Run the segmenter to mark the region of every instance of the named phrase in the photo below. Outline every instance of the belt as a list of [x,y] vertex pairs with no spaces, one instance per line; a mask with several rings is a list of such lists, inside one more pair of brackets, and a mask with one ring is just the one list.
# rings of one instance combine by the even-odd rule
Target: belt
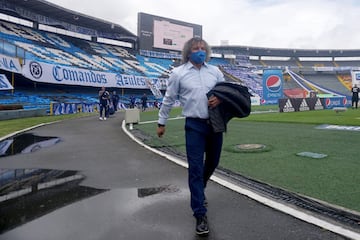
[[201,122],[208,124],[210,124],[210,119],[197,118],[187,117],[187,119],[188,119]]

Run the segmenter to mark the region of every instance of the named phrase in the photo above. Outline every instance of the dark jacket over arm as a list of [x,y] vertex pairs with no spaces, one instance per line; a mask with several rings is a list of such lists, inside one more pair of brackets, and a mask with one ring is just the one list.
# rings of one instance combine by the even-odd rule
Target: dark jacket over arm
[[214,88],[207,93],[208,98],[213,95],[217,97],[222,101],[217,107],[213,108],[209,108],[209,114],[210,122],[213,128],[214,132],[226,132],[227,123],[234,117],[242,118],[246,117],[250,114],[251,110],[251,95],[248,91],[248,88],[239,84],[235,83],[227,82],[223,82],[216,84]]

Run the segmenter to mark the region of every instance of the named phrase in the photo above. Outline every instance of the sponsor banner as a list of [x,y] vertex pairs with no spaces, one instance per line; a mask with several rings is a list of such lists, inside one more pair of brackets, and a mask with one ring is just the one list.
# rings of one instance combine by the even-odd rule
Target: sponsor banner
[[70,114],[76,113],[78,112],[78,108],[79,106],[81,110],[81,103],[53,103],[52,106],[52,113],[53,115]]
[[314,70],[317,71],[333,71],[338,68],[335,67],[314,67]]
[[303,99],[299,99],[298,104],[299,102],[298,109],[300,111],[306,111],[310,110],[310,106],[309,108],[308,104],[304,98]]
[[84,69],[70,67],[59,65],[55,65],[41,62],[33,61],[26,61],[26,63],[23,67],[23,75],[28,78],[34,81],[55,84],[77,85],[86,86],[103,87],[101,86],[109,87],[113,87],[114,83],[111,82],[111,75],[103,72],[95,71]]
[[331,71],[329,72],[338,71],[350,71],[355,68],[353,67],[344,66],[342,67],[311,67],[312,70],[313,68],[313,70],[321,72],[322,71],[328,71],[326,72]]
[[161,89],[165,83],[162,79],[150,78],[143,76],[138,76],[105,72],[97,71],[60,65],[57,65],[34,61],[26,61],[26,63],[23,67],[22,72],[23,75],[33,81],[55,84],[75,85],[97,87],[102,87],[102,86],[111,88],[115,87],[120,88],[129,88],[148,89],[149,87],[147,81],[152,82],[154,88]]
[[331,109],[335,107],[348,107],[351,105],[350,104],[346,97],[333,97],[329,98],[295,98],[283,99],[279,99],[279,111],[282,112],[305,111],[310,110]]
[[[166,83],[165,79],[153,78],[151,78],[143,76],[127,75],[123,74],[117,74],[116,73],[115,78],[116,83],[114,87],[123,88],[132,88],[147,89],[153,87],[155,92],[158,90],[162,89],[166,89]],[[151,86],[149,86],[149,83],[151,83]],[[156,96],[155,93],[154,96]]]
[[282,112],[292,112],[299,111],[299,107],[297,106],[301,105],[296,103],[299,102],[297,99],[293,99],[287,98],[289,99],[280,99],[278,100],[279,104],[279,111]]
[[0,69],[11,72],[17,73],[21,73],[21,66],[18,58],[11,57],[4,55],[0,54]]
[[53,115],[72,114],[80,112],[91,112],[98,111],[99,107],[98,108],[98,103],[52,103],[52,113]]
[[283,75],[282,70],[275,69],[273,70],[264,70],[263,77],[262,75],[263,81],[263,97],[266,103],[269,104],[275,102],[279,101],[277,100],[283,97]]
[[319,110],[324,109],[324,106],[322,104],[320,99],[315,97],[305,98],[305,100],[309,108],[309,110]]
[[279,111],[282,112],[289,112],[302,111],[315,110],[324,109],[324,108],[319,98],[290,98],[288,99],[279,99]]
[[0,75],[0,90],[10,90],[14,89],[13,87],[8,80],[6,76],[7,75],[1,74]]
[[343,97],[337,97],[321,98],[322,105],[323,105],[325,109],[331,109],[335,107],[345,107],[350,105],[350,104],[345,96],[341,96]]
[[126,75],[120,74],[115,75],[116,83],[115,87],[128,88],[148,88],[146,81],[148,78],[144,76]]
[[264,105],[271,105],[278,104],[278,99],[273,99],[269,100],[261,99],[261,104]]
[[251,105],[254,106],[254,105],[259,106],[260,104],[260,97],[258,96],[254,96],[250,97],[251,101]]
[[357,84],[359,87],[360,83],[360,71],[351,71],[352,82],[352,86],[353,85]]
[[283,91],[285,96],[289,98],[306,98],[307,96],[307,91],[301,88],[297,88],[295,89],[287,89]]

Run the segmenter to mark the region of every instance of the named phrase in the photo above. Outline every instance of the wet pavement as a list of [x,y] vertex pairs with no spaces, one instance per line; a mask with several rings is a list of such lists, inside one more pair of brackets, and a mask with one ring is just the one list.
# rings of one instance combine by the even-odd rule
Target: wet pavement
[[11,155],[27,153],[34,152],[46,147],[52,146],[61,141],[61,139],[57,137],[43,136],[37,136],[31,133],[23,133],[11,137],[5,140],[0,142],[0,157],[10,156]]
[[[70,120],[47,125],[28,131],[26,136],[54,137],[57,143],[29,149],[37,149],[23,154],[8,154],[11,147],[9,142],[3,145],[7,156],[0,157],[0,239],[18,240],[67,239],[147,239],[151,240],[174,239],[214,239],[218,240],[237,239],[255,240],[262,239],[349,239],[332,232],[308,223],[276,210],[211,181],[207,187],[208,211],[210,234],[206,237],[197,237],[194,230],[195,224],[189,204],[189,192],[187,184],[187,169],[176,164],[163,157],[148,150],[130,139],[121,128],[124,113],[118,112],[116,116],[112,117],[106,121],[99,121],[96,116]],[[46,142],[51,139],[41,139]]]

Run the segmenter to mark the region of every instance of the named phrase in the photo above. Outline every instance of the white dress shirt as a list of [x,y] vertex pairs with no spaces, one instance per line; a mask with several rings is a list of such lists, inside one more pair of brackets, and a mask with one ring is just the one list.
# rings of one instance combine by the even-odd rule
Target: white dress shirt
[[179,100],[183,108],[182,111],[182,115],[186,117],[209,119],[208,108],[208,99],[206,95],[218,82],[225,81],[223,74],[218,68],[218,67],[204,63],[199,70],[190,62],[188,62],[175,68],[169,78],[167,88],[159,113],[158,123],[165,125],[166,123],[175,100]]

